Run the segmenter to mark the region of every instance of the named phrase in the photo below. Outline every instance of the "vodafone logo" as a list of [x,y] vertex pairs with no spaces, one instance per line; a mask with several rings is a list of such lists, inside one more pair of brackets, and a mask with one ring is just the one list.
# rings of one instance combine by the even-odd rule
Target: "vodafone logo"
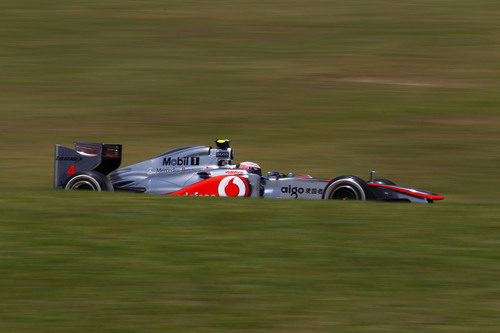
[[223,178],[220,182],[218,186],[218,195],[226,197],[241,196],[245,196],[247,192],[247,186],[245,182],[239,177],[235,176],[228,176]]
[[241,196],[241,197],[249,195],[249,185],[246,179],[240,176],[234,175],[222,175],[200,181],[180,190],[169,194],[170,195],[183,195],[206,196],[215,196],[232,197]]

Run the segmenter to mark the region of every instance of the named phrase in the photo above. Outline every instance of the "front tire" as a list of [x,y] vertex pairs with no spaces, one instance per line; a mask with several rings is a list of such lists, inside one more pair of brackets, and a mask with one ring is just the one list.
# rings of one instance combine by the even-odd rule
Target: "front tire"
[[99,191],[114,191],[113,186],[110,180],[104,175],[98,172],[94,171],[86,171],[76,175],[69,180],[65,186],[65,190],[76,190]]
[[323,199],[344,200],[363,200],[372,199],[372,195],[370,190],[365,182],[361,178],[354,176],[341,176],[332,180],[326,188],[324,192]]

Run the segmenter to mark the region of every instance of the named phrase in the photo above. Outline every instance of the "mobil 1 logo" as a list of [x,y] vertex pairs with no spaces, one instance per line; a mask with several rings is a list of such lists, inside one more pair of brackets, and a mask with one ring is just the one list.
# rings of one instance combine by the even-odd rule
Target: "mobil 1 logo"
[[163,158],[162,166],[196,166],[200,164],[200,158],[198,157],[185,157],[181,158],[181,157],[174,158],[168,157],[170,158]]

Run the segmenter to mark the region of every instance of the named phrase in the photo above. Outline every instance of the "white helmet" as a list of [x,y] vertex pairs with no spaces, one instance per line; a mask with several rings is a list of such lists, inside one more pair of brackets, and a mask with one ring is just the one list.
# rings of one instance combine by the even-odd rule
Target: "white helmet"
[[239,169],[243,169],[247,170],[252,173],[255,173],[261,175],[261,167],[256,163],[248,161],[246,161],[237,165],[238,170]]

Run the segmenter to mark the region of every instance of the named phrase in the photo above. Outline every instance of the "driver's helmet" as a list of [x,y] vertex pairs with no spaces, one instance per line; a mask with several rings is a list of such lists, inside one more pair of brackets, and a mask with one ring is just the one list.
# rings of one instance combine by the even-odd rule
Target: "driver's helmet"
[[246,161],[237,165],[238,170],[239,169],[243,169],[248,170],[248,172],[254,173],[259,175],[263,174],[261,172],[261,167],[257,164],[253,162],[247,161]]

